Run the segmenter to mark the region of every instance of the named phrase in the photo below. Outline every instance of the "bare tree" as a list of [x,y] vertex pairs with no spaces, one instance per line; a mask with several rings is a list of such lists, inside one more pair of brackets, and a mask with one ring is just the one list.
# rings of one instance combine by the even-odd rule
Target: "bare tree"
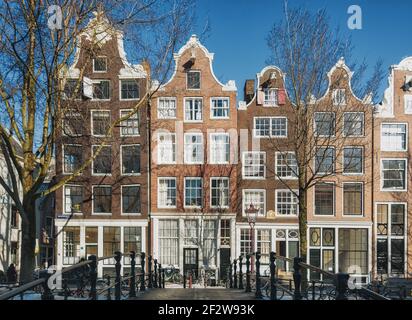
[[[83,160],[73,173],[69,174],[46,190],[39,191],[53,159],[55,145],[68,105],[80,107],[73,97],[68,97],[65,93],[67,68],[73,61],[85,28],[90,27],[87,23],[91,17],[91,13],[97,11],[102,15],[102,8],[105,8],[111,21],[107,28],[119,28],[128,33],[132,42],[129,46],[139,47],[139,53],[131,58],[144,60],[153,67],[147,68],[149,72],[144,95],[128,114],[110,123],[106,128],[108,138],[114,128],[132,116],[141,108],[146,108],[153,92],[152,88],[151,75],[161,82],[168,76],[175,47],[186,37],[192,22],[192,2],[187,0],[169,1],[144,0],[138,1],[87,1],[69,0],[57,2],[58,7],[53,21],[56,25],[50,26],[49,6],[56,2],[29,0],[19,1],[3,1],[0,7],[0,32],[2,39],[0,49],[2,65],[0,72],[0,103],[3,116],[0,127],[0,142],[10,176],[11,183],[0,177],[0,184],[10,196],[17,207],[22,218],[22,235],[20,280],[25,283],[31,279],[34,265],[36,225],[34,200],[56,191],[83,171],[99,154],[105,145],[106,139],[101,139],[93,155]],[[95,45],[89,53],[91,57],[99,47],[100,35],[107,30],[97,28],[93,38]],[[84,70],[80,70],[77,83],[71,85],[76,94],[82,93],[82,75]],[[23,157],[19,156],[12,141],[15,137],[23,150]],[[19,182],[22,187],[22,197],[19,196]],[[57,26],[60,18],[61,26]]]

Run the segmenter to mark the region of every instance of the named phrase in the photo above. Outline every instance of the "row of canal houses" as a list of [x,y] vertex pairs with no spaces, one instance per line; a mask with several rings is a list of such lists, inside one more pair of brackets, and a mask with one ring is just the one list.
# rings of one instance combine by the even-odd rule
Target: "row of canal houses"
[[[274,251],[281,256],[294,257],[299,254],[299,232],[297,198],[284,183],[298,186],[293,170],[295,160],[293,152],[294,107],[285,88],[285,74],[277,66],[268,66],[258,73],[255,80],[247,80],[244,89],[244,101],[237,102],[240,94],[234,81],[220,83],[213,70],[214,55],[193,35],[174,56],[175,68],[170,80],[159,87],[149,81],[150,69],[148,63],[133,66],[127,61],[121,32],[114,29],[103,15],[96,15],[85,30],[74,62],[64,75],[63,84],[77,96],[70,100],[59,135],[56,151],[56,179],[60,180],[73,173],[84,160],[97,153],[95,159],[77,176],[56,193],[56,260],[59,267],[70,265],[89,255],[110,256],[115,251],[127,252],[131,250],[152,255],[164,265],[173,266],[181,271],[193,270],[196,274],[203,268],[214,270],[219,278],[224,277],[228,264],[235,258],[259,250],[262,255],[262,272],[268,268],[269,252]],[[412,76],[412,58],[408,58],[392,68],[383,103],[374,107],[369,99],[358,99],[351,90],[352,73],[341,58],[329,72],[330,85],[323,98],[330,105],[320,118],[314,114],[314,126],[341,118],[355,128],[345,143],[342,154],[324,153],[333,166],[344,166],[347,157],[354,159],[354,165],[328,176],[309,190],[307,200],[308,262],[329,271],[357,273],[366,281],[377,276],[407,276],[412,271],[408,238],[409,177],[409,125],[412,120],[412,94],[408,91]],[[107,135],[110,124],[128,114],[155,87],[150,103],[142,103],[135,115],[113,127],[111,134]],[[114,261],[99,264],[99,275],[113,272]],[[129,261],[126,256],[122,273],[127,273]],[[94,43],[95,30],[99,30],[99,44]],[[289,265],[279,265],[283,272],[289,272]],[[333,79],[338,76],[343,80],[337,83]],[[273,147],[274,140],[281,147]],[[346,130],[337,125],[335,130]]]

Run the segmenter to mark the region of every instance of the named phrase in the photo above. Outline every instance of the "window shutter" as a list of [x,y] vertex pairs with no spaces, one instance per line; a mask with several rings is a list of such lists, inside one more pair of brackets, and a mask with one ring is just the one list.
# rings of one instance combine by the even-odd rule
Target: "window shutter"
[[286,93],[285,89],[279,89],[278,92],[278,104],[280,105],[284,105],[286,102]]
[[262,105],[264,100],[264,91],[260,89],[259,89],[257,93],[257,104]]
[[92,99],[93,97],[93,84],[91,79],[86,77],[83,77],[83,95],[88,98]]

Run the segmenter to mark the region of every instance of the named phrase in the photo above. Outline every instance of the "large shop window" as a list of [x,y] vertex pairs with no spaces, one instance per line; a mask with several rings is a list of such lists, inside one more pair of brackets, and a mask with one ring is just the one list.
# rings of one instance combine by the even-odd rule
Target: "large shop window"
[[[296,229],[277,229],[275,235],[275,239],[276,247],[275,251],[277,255],[285,257],[292,259],[299,256],[299,231]],[[285,261],[277,258],[277,268],[282,271],[293,271],[293,265],[289,263],[285,263]]]
[[[106,257],[114,255],[115,251],[120,251],[120,227],[104,227],[103,230],[103,256]],[[108,259],[104,261],[104,264],[114,264],[116,260],[112,259]]]
[[159,242],[160,256],[160,260],[164,266],[169,265],[179,265],[179,220],[159,220]]
[[98,255],[98,227],[86,227],[85,229],[85,233],[86,239],[85,237],[86,251],[86,258],[87,258],[91,255],[99,256]]
[[198,234],[199,229],[198,228],[198,220],[190,219],[192,220],[184,220],[184,244],[191,246],[189,245],[197,246],[200,244],[199,241],[200,240]]
[[406,211],[405,204],[393,203],[388,204],[377,204],[377,270],[379,274],[391,274],[395,275],[404,274],[405,270],[405,215]]
[[65,227],[63,231],[63,265],[72,265],[78,263],[80,259],[80,227]]
[[[124,227],[124,247],[123,251],[126,253],[133,251],[136,253],[136,258],[139,259],[140,254],[142,250],[142,228],[140,227]],[[129,255],[124,256],[124,263],[126,264],[130,264],[131,260]]]
[[[332,228],[317,228],[309,228],[309,263],[314,266],[333,273],[335,272],[335,230]],[[311,271],[310,274],[310,279],[315,280],[319,280],[323,277],[319,272]]]
[[270,264],[269,263],[269,257],[271,249],[271,230],[269,229],[257,229],[257,249],[261,254],[261,258],[260,263],[266,265]]
[[216,266],[217,252],[217,220],[203,220],[203,242],[204,246],[203,255],[203,265],[207,267]]
[[339,230],[339,272],[352,273],[360,274],[365,275],[369,273],[368,264],[368,229],[354,229],[356,228],[344,229],[343,228]]

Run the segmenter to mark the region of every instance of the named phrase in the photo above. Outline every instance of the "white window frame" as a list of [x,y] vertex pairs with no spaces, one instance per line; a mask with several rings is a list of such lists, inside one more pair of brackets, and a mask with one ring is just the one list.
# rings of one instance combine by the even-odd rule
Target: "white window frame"
[[[125,121],[133,121],[133,120],[137,121],[138,124],[137,129],[138,133],[136,134],[123,134],[122,130],[123,128],[123,121],[121,122],[120,126],[120,136],[123,137],[139,137],[140,135],[140,120],[139,113],[138,111],[126,120]],[[124,117],[123,116],[122,113],[126,113],[128,114],[133,110],[131,109],[121,109],[119,112],[120,118]],[[134,118],[135,117],[137,118]]]
[[[93,73],[107,73],[108,69],[108,58],[105,56],[98,56],[94,58],[93,59]],[[106,69],[104,71],[100,71],[95,69],[95,60],[97,59],[104,59],[106,63]]]
[[[157,207],[160,209],[170,209],[175,208],[177,207],[177,178],[175,177],[158,177],[157,182]],[[165,205],[161,204],[160,203],[159,199],[161,199],[160,194],[161,189],[160,186],[160,180],[174,180],[175,182],[175,192],[176,196],[175,201],[176,204],[174,205],[168,206],[166,203]],[[166,191],[167,193],[167,190]]]
[[[96,213],[94,210],[94,200],[95,202],[94,195],[94,189],[100,187],[112,188],[111,189],[111,194],[113,198],[113,189],[111,185],[93,185],[92,188],[92,215],[101,216],[111,216],[112,214],[112,212],[108,213]],[[112,205],[113,207],[113,203],[112,201]],[[113,209],[112,207],[111,209]]]
[[[230,179],[227,177],[211,177],[210,180],[210,208],[219,208],[226,209],[230,207],[230,200],[231,196],[230,191]],[[227,198],[228,202],[228,205],[222,205],[216,206],[212,205],[212,180],[224,180],[228,182],[228,188],[227,186],[228,194]]]
[[[194,91],[198,91],[201,90],[202,86],[202,72],[199,70],[188,70],[186,73],[186,90]],[[189,88],[188,85],[188,74],[190,73],[199,73],[199,88]]]
[[[365,215],[365,198],[364,200],[365,194],[365,187],[364,182],[354,181],[346,181],[342,183],[342,216],[347,217],[364,217]],[[362,186],[361,199],[361,214],[358,215],[354,214],[346,214],[344,208],[344,186],[348,184],[355,184],[360,185]]]
[[[363,112],[344,112],[343,119],[343,129],[342,127],[343,133],[343,137],[365,137],[365,113]],[[362,116],[362,134],[358,135],[346,135],[345,132],[345,115],[347,114],[354,114],[358,115],[361,114]]]
[[[176,133],[160,132],[159,132],[157,136],[157,158],[158,164],[176,164],[176,159],[177,155],[176,148]],[[173,142],[173,138],[171,138],[172,146],[172,154],[174,148],[174,161],[166,162],[168,161],[162,161],[161,157],[160,148],[161,143],[160,142],[160,137],[163,136],[167,136],[174,137],[174,144]],[[170,158],[173,159],[173,155],[171,155]]]
[[[230,97],[211,97],[210,100],[210,119],[218,120],[221,119],[229,119],[230,117]],[[214,107],[214,101],[218,101],[219,100],[226,100],[227,102],[227,108],[221,108],[223,109],[221,110],[226,110],[227,109],[227,113],[228,115],[224,117],[214,116],[213,114],[215,109],[218,109]]]
[[[364,146],[345,146],[343,147],[342,158],[342,174],[346,176],[359,176],[364,175],[365,157]],[[345,149],[361,149],[362,151],[362,171],[359,173],[351,173],[345,172]]]
[[[276,189],[275,192],[275,215],[278,217],[297,217],[299,212],[299,198],[293,193],[298,193],[298,190],[293,190],[293,192],[291,190],[287,189]],[[278,211],[277,204],[278,206],[278,193],[280,193],[281,192],[287,192],[291,194],[292,198],[295,197],[296,197],[296,214],[280,214]],[[292,203],[286,203],[292,205],[294,204]]]
[[[263,91],[263,107],[278,107],[279,97],[279,89],[277,88],[264,88]],[[275,92],[275,97],[276,97],[274,101],[272,100],[266,100],[266,95],[269,94],[270,96],[269,92]]]
[[326,181],[322,181],[319,183],[324,184],[329,184],[333,186],[333,214],[328,215],[316,214],[316,184],[313,188],[313,216],[320,217],[335,217],[336,215],[337,200],[336,197],[336,186],[335,182]]
[[[203,133],[199,132],[187,132],[185,133],[184,134],[184,163],[187,164],[203,164],[204,162],[204,142]],[[187,147],[191,146],[191,147],[193,151],[193,146],[198,145],[199,144],[191,144],[193,143],[187,144],[186,141],[186,137],[190,137],[188,136],[194,136],[201,137],[200,146],[201,144],[200,150],[201,154],[198,156],[202,158],[201,159],[200,161],[192,161],[190,153],[186,148]]]
[[132,184],[130,185],[122,185],[121,184],[120,206],[121,204],[121,215],[126,216],[141,216],[142,214],[142,212],[134,213],[124,213],[123,210],[123,188],[126,187],[139,187],[140,195],[139,193],[140,201],[140,211],[142,211],[142,201],[141,195],[142,191],[141,186],[140,184]]
[[[110,145],[103,145],[103,149],[107,147],[111,149],[111,168],[111,172],[110,174],[102,173],[94,173],[94,163],[96,159],[93,160],[91,164],[91,175],[94,176],[98,176],[103,177],[108,176],[112,176],[113,172],[113,153],[112,146]],[[92,158],[94,155],[94,148],[97,147],[97,148],[101,146],[99,145],[92,145],[91,152]],[[101,154],[99,152],[99,154],[97,157]]]
[[[199,123],[203,122],[203,118],[204,104],[203,97],[185,97],[184,100],[184,106],[183,110],[184,114],[184,122],[191,123]],[[200,120],[196,119],[194,120],[186,119],[186,108],[187,104],[185,103],[190,100],[200,100],[201,102],[201,118]]]
[[[321,112],[316,112],[315,111],[313,120],[314,122],[314,130],[316,137],[319,137],[324,138],[322,137],[328,138],[335,137],[336,135],[336,113],[331,111],[327,111],[323,112],[319,111]],[[333,127],[334,131],[332,135],[324,135],[318,134],[317,129],[316,115],[318,115],[319,114],[332,114],[333,116]]]
[[[123,78],[119,80],[119,101],[139,101],[140,99],[140,89],[139,85],[138,80],[137,78]],[[122,81],[133,81],[131,80],[135,81],[138,87],[138,91],[139,97],[137,98],[126,98],[128,99],[122,98]]]
[[183,204],[184,208],[195,209],[201,209],[203,205],[197,206],[186,205],[186,181],[189,180],[199,180],[201,181],[201,185],[200,190],[202,191],[201,200],[203,204],[204,189],[203,191],[204,184],[203,186],[203,181],[202,177],[184,177],[184,200]]
[[122,176],[141,176],[141,172],[137,173],[124,173],[123,170],[123,148],[127,147],[131,147],[138,146],[140,147],[140,160],[139,158],[140,166],[140,172],[142,168],[141,157],[141,151],[142,153],[141,145],[139,144],[125,144],[120,146],[120,171]]
[[412,106],[411,107],[410,112],[407,107],[408,105],[408,100],[410,101],[411,105],[412,105],[412,94],[405,94],[404,97],[404,113],[407,114],[412,114]]
[[65,116],[62,119],[62,135],[68,137],[80,137],[84,135],[82,133],[78,134],[68,135],[65,133],[65,126],[66,117],[73,118],[80,118],[81,120],[82,116],[81,113],[76,111],[70,110],[72,111],[67,112]]
[[261,218],[265,218],[267,216],[266,207],[266,189],[243,189],[242,192],[242,215],[243,217],[247,217],[246,209],[248,209],[250,205],[250,203],[247,204],[244,202],[246,198],[245,194],[247,193],[245,192],[262,192],[263,194],[263,201],[264,203],[263,214],[261,214],[257,213],[257,217]]
[[73,172],[66,172],[65,169],[65,147],[67,146],[71,146],[83,148],[81,144],[63,144],[62,147],[62,171],[63,175],[69,175],[75,173]]
[[[253,118],[253,134],[254,138],[259,138],[257,139],[264,138],[287,138],[288,136],[288,118],[283,116],[270,117],[266,116],[259,116]],[[269,119],[269,136],[264,136],[256,135],[256,120],[258,120],[259,119]],[[273,128],[273,120],[275,119],[285,119],[285,127],[286,135],[274,135],[272,134]]]
[[92,83],[93,92],[92,92],[94,96],[94,85],[103,82],[109,82],[109,98],[105,99],[102,99],[96,98],[93,96],[91,100],[92,101],[111,101],[111,91],[112,87],[111,84],[111,80],[105,79],[94,79],[90,82]]
[[[408,133],[409,135],[408,125],[407,123],[395,122],[384,122],[386,123],[381,123],[380,130],[380,138],[381,142],[380,145],[381,151],[396,152],[404,152],[408,151]],[[405,149],[397,149],[389,147],[383,145],[383,141],[382,136],[383,138],[383,129],[384,125],[404,125],[405,127]]]
[[[216,133],[211,133],[210,136],[210,144],[209,142],[210,148],[210,164],[229,164],[230,162],[231,153],[230,138],[230,134],[226,132],[218,132]],[[215,136],[224,136],[228,137],[228,141],[227,145],[229,149],[228,152],[228,160],[226,161],[218,161],[216,160],[220,160],[221,155],[216,155],[217,146],[214,144],[215,142],[213,137],[217,137]]]
[[[383,192],[406,192],[408,189],[408,159],[406,158],[381,158],[380,165],[380,191]],[[393,161],[405,161],[405,188],[403,189],[393,189],[383,188],[384,181],[383,176],[383,161],[388,161],[386,160]]]
[[[157,118],[160,119],[164,120],[169,119],[176,119],[177,117],[177,101],[176,97],[158,97],[157,102]],[[175,116],[174,117],[168,116],[164,117],[166,116],[161,115],[160,102],[162,100],[167,100],[170,105],[171,100],[172,101],[174,101],[175,108],[174,109]],[[172,109],[167,109],[170,110]]]
[[[266,152],[262,151],[244,151],[242,154],[242,179],[245,180],[265,180],[266,178]],[[263,158],[264,162],[263,168],[264,176],[262,177],[254,177],[246,176],[245,173],[245,169],[246,155],[248,154],[263,154]],[[257,166],[254,164],[252,164],[252,166]]]
[[[297,180],[298,178],[298,173],[299,175],[297,161],[296,157],[296,153],[292,151],[285,151],[283,152],[275,152],[275,166],[276,180]],[[278,156],[282,154],[292,154],[295,156],[296,162],[296,176],[279,177],[278,172]],[[289,164],[288,166],[287,164],[288,169],[290,168]]]
[[[343,106],[347,104],[347,102],[346,89],[342,88],[337,88],[339,89],[333,89],[332,93],[332,97],[333,105],[336,106]],[[342,91],[343,93],[344,101],[342,102],[337,100],[338,96],[342,95]]]
[[314,166],[315,172],[317,171],[316,162],[317,149],[331,149],[334,151],[333,168],[332,172],[325,172],[319,171],[315,174],[320,175],[329,175],[331,176],[336,174],[337,167],[336,166],[336,150],[334,146],[316,146],[315,149],[315,155],[313,160],[314,162]]
[[104,134],[102,135],[98,134],[94,134],[93,115],[95,113],[104,112],[109,114],[109,123],[111,123],[111,111],[106,109],[101,110],[95,109],[93,109],[89,112],[91,112],[91,118],[90,116],[91,126],[91,135],[95,137],[105,137],[109,136]]
[[[68,183],[70,184],[65,184],[62,189],[63,209],[62,207],[63,215],[65,216],[69,216],[72,214],[71,212],[69,213],[66,212],[66,200],[65,191],[66,187],[78,187],[82,188],[82,196],[84,191],[84,186],[82,185],[72,184]],[[83,212],[74,212],[73,215],[77,215],[79,216],[83,215]]]

